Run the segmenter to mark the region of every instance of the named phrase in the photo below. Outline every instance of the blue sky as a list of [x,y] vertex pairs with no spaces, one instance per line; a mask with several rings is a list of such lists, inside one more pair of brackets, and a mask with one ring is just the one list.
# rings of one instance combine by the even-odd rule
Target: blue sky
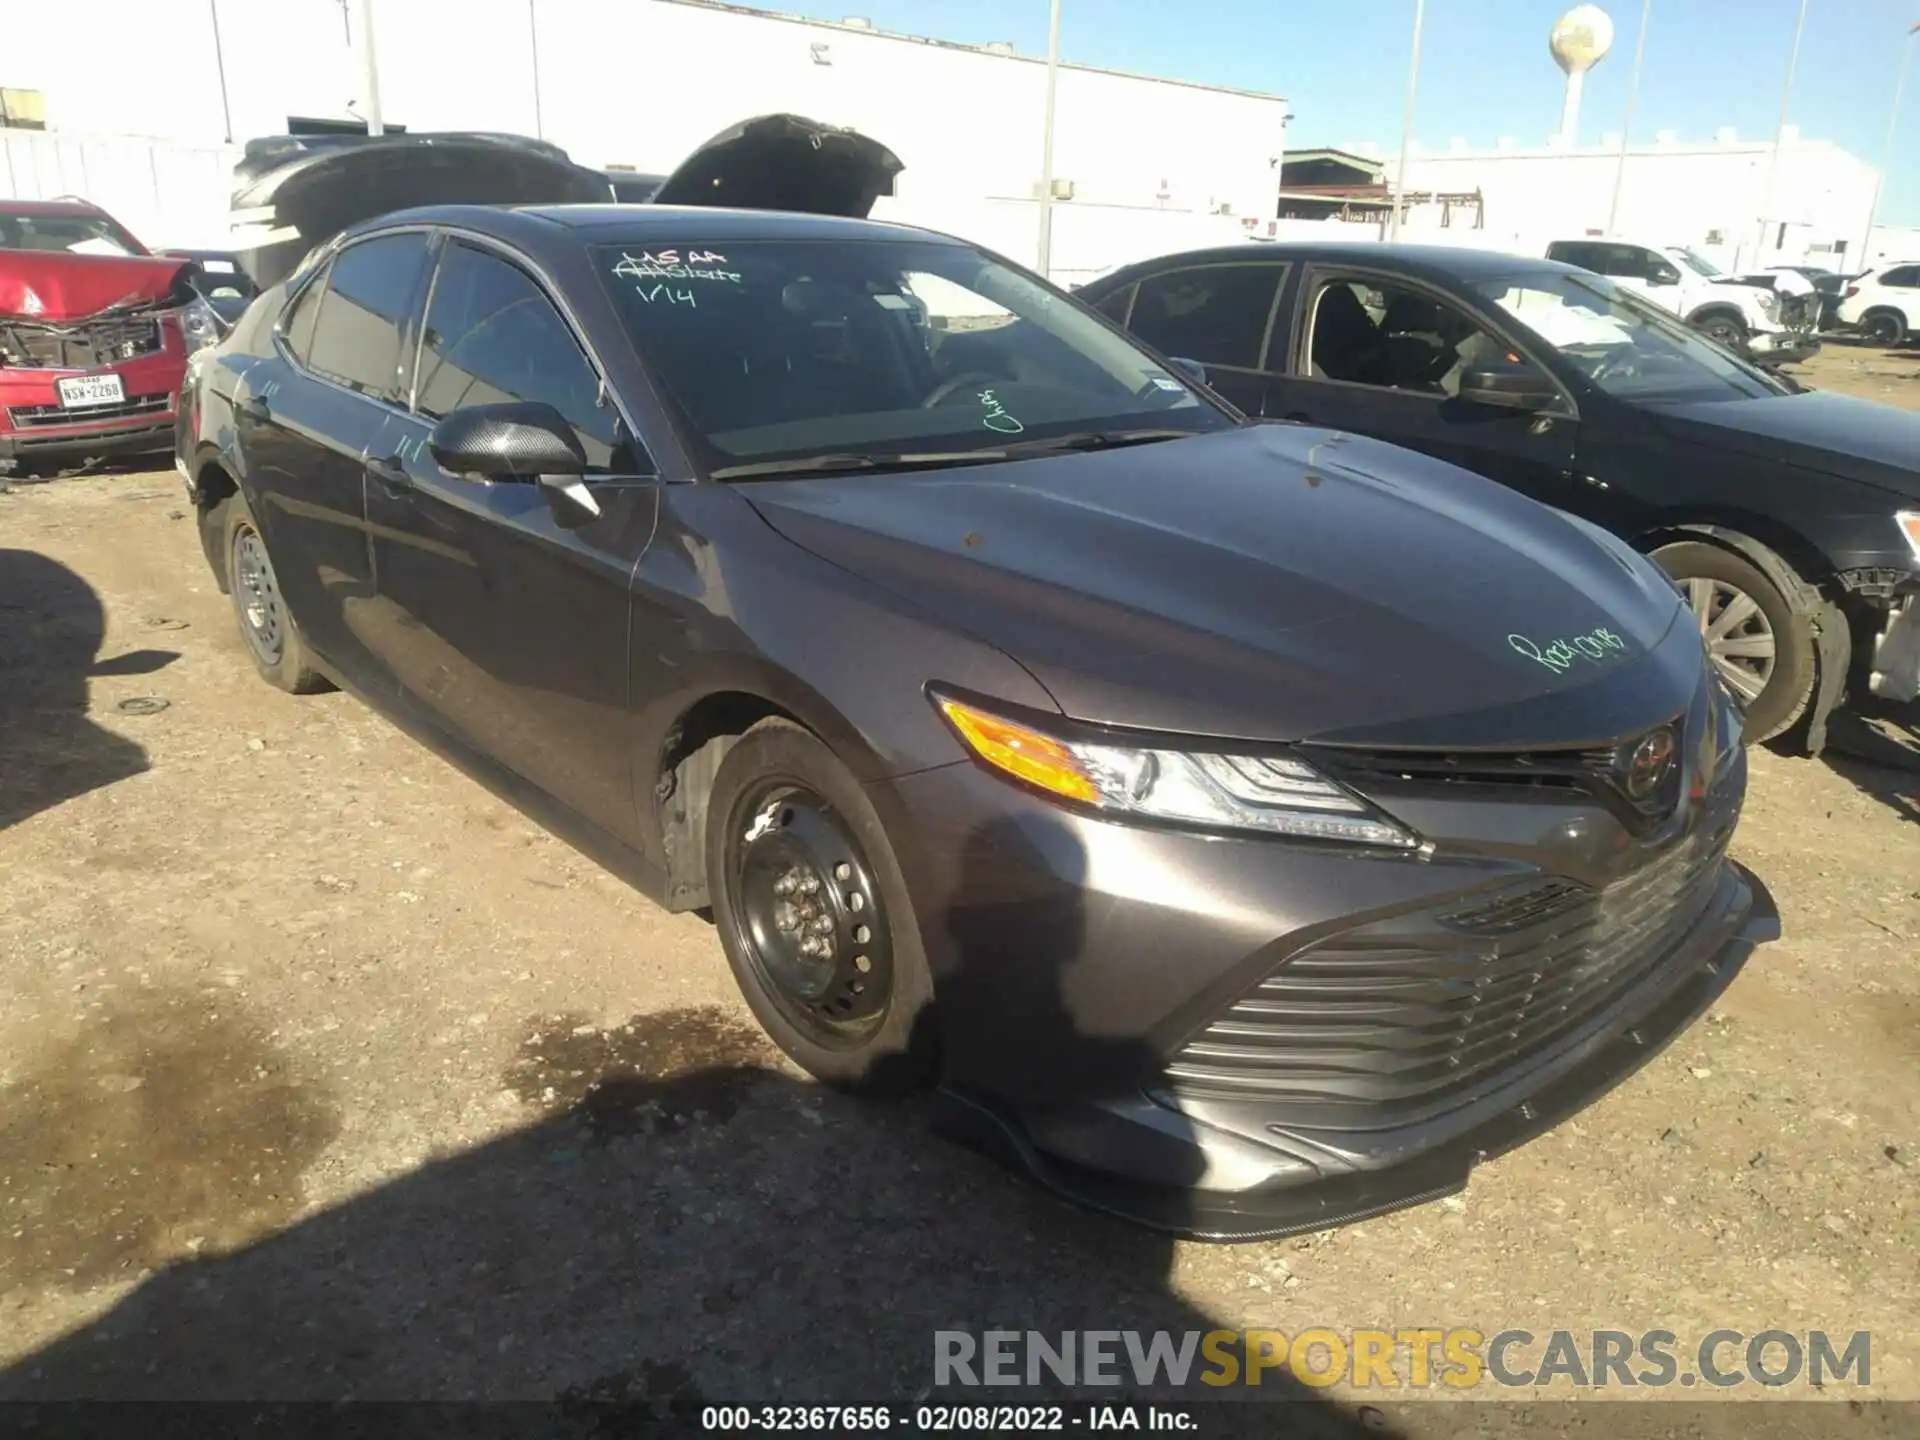
[[[1389,155],[1397,149],[1410,46],[1412,0],[1216,0],[1176,5],[1137,0],[1063,0],[1061,54],[1067,60],[1284,94],[1291,102],[1290,148],[1374,141]],[[1428,0],[1415,134],[1429,148],[1444,148],[1453,135],[1484,147],[1509,134],[1522,144],[1542,144],[1558,123],[1563,81],[1546,48],[1550,24],[1573,0]],[[1670,128],[1686,138],[1707,138],[1724,125],[1756,138],[1773,136],[1799,0],[1654,0],[1634,129],[1636,140]],[[1876,164],[1881,156],[1904,36],[1920,15],[1920,0],[1811,0],[1795,83],[1790,120],[1810,137],[1831,139]],[[1010,41],[1025,54],[1045,54],[1049,0],[747,0],[754,4],[832,19],[860,13],[882,28],[969,42]],[[1580,128],[1587,144],[1622,123],[1642,0],[1613,0],[1614,48],[1587,79]],[[1920,65],[1915,60],[1880,216],[1884,223],[1920,224]]]

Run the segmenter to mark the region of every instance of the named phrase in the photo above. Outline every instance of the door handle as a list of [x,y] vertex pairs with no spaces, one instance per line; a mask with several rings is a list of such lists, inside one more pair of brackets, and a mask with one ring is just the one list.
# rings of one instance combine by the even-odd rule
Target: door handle
[[401,463],[399,455],[379,459],[369,459],[365,461],[365,467],[389,497],[397,499],[403,498],[414,489],[413,482]]

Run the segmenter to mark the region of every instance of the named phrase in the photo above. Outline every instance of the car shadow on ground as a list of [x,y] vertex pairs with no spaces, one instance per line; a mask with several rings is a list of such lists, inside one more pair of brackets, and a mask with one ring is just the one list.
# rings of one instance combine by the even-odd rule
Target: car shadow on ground
[[1836,773],[1904,819],[1920,825],[1920,702],[1899,705],[1872,700],[1858,703],[1832,716],[1827,747],[1820,758]]
[[[532,1018],[500,1063],[498,1104],[526,1106],[537,1120],[459,1153],[438,1155],[326,1210],[299,1215],[302,1172],[387,1116],[349,1113],[332,1084],[307,1077],[267,1017],[244,1018],[229,991],[164,997],[147,990],[53,1048],[0,1095],[0,1170],[15,1177],[0,1213],[0,1291],[72,1286],[151,1271],[107,1313],[0,1372],[0,1400],[521,1400],[538,1402],[539,1434],[614,1411],[676,1433],[695,1431],[711,1404],[1025,1404],[1080,1398],[1117,1402],[1179,1392],[1134,1381],[1124,1342],[1111,1338],[1123,1383],[1069,1391],[1041,1370],[1034,1385],[936,1388],[936,1331],[1038,1331],[1057,1347],[1063,1331],[1173,1331],[1173,1338],[1231,1327],[1178,1294],[1171,1238],[1070,1206],[931,1132],[929,1102],[857,1100],[800,1079],[734,1009],[704,1006],[643,1015],[609,1029],[569,1015]],[[1272,1369],[1205,1432],[1349,1438],[1397,1434],[1378,1410],[1350,1410]],[[962,875],[986,894],[1010,873],[1002,840],[983,833],[963,850]],[[1052,929],[1035,965],[1076,948],[1085,918],[1061,912],[1057,895],[1038,897]],[[1127,1040],[1074,1042],[1095,1065],[1138,1066],[1145,1051]],[[1184,1394],[1219,1400],[1197,1352]],[[1275,1296],[1271,1326],[1291,1332],[1311,1323]],[[965,943],[978,911],[941,920]],[[996,924],[979,943],[1005,943]]]
[[105,635],[106,615],[99,597],[83,577],[58,562],[34,551],[0,548],[0,830],[85,793],[145,771],[149,765],[143,748],[107,731],[88,718],[89,677],[149,674],[178,658],[177,652],[142,649],[101,662],[96,659]]

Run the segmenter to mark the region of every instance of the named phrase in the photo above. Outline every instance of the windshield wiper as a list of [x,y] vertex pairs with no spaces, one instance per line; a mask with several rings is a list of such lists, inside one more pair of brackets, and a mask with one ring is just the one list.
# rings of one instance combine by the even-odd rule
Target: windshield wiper
[[1050,453],[1099,450],[1194,437],[1196,431],[1162,428],[1136,428],[1132,429],[1101,431],[1082,431],[1028,441],[1018,441],[1002,447],[1001,453],[1009,459]]
[[1004,451],[995,449],[987,451],[925,452],[873,455],[850,453],[828,453],[720,467],[709,472],[710,479],[725,480],[774,477],[791,475],[878,472],[924,468],[943,468],[971,462],[1005,459]]
[[1196,431],[1142,428],[1110,431],[1085,431],[976,450],[945,452],[911,452],[888,454],[829,453],[721,467],[708,472],[711,479],[729,480],[815,474],[868,473],[989,463],[1053,453],[1106,449],[1191,437]]

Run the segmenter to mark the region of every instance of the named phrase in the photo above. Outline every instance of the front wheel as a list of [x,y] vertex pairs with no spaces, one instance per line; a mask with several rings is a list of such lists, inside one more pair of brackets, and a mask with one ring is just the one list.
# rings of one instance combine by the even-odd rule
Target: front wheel
[[933,992],[926,956],[903,877],[877,813],[857,780],[812,733],[788,721],[771,719],[754,726],[730,749],[716,776],[708,808],[707,860],[716,926],[736,980],[758,1021],[784,1052],[820,1080],[850,1089],[895,1094],[917,1090],[931,1078],[935,1056],[925,1022]]
[[1747,341],[1747,329],[1741,320],[1731,314],[1715,314],[1696,321],[1695,328],[1704,336],[1723,347],[1737,352],[1743,349]]
[[1794,613],[1777,586],[1758,568],[1740,555],[1705,542],[1681,542],[1656,550],[1651,557],[1673,579],[1690,606],[1713,665],[1742,711],[1747,743],[1761,742],[1785,732],[1803,715],[1812,697],[1816,676],[1816,645],[1810,621]]

